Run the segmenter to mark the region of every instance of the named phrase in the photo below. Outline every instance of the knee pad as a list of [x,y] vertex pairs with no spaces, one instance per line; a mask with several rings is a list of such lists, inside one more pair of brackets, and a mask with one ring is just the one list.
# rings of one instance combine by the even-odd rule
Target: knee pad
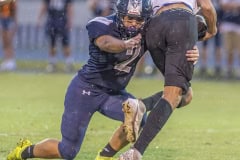
[[58,147],[59,149],[59,151],[63,159],[69,160],[73,160],[76,156],[79,150],[74,143],[68,142],[62,142],[64,141],[60,142]]

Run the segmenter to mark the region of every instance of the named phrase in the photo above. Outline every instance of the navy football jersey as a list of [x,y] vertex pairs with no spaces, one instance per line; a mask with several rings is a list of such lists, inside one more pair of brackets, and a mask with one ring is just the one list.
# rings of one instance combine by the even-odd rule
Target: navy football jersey
[[48,21],[66,21],[67,17],[67,13],[66,15],[68,4],[72,3],[72,0],[44,0],[45,4],[46,2],[48,13]]
[[131,78],[135,70],[137,63],[142,56],[145,52],[146,48],[143,42],[141,46],[140,46],[131,50],[128,50],[121,53],[108,53],[99,49],[94,43],[95,39],[103,35],[109,35],[121,39],[121,33],[118,28],[116,24],[116,14],[106,17],[97,17],[89,21],[86,27],[87,29],[90,42],[89,47],[89,55],[90,57],[87,63],[82,68],[78,73],[81,79],[85,81],[96,85],[102,87],[110,89],[116,91],[120,90],[125,89]]

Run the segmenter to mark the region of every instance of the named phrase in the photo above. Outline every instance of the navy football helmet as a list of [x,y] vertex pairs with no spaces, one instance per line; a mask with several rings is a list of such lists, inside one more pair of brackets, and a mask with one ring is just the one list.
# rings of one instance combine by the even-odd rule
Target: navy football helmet
[[[153,12],[152,6],[150,0],[118,0],[116,5],[117,23],[122,35],[124,35],[125,38],[130,38],[135,36],[143,30],[144,26],[151,16]],[[136,18],[143,19],[143,24],[141,28],[129,27],[125,27],[123,23],[123,17],[125,16],[134,17]]]

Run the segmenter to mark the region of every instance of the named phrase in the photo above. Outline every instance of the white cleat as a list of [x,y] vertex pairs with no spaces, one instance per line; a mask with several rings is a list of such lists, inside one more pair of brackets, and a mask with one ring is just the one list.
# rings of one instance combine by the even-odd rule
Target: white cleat
[[122,109],[124,113],[124,122],[123,126],[124,128],[124,132],[127,133],[127,140],[130,142],[135,142],[139,134],[139,131],[141,123],[143,116],[146,111],[146,108],[142,101],[137,99],[129,98],[123,103],[123,109]]
[[128,150],[119,156],[119,160],[141,160],[142,158],[142,156],[139,151],[134,148],[132,148]]

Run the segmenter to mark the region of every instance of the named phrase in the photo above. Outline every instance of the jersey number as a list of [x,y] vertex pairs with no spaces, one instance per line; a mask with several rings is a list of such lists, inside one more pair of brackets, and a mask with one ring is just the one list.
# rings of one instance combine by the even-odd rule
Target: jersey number
[[140,45],[137,47],[132,49],[128,49],[126,53],[126,55],[133,55],[130,58],[120,63],[115,65],[114,68],[114,69],[128,73],[130,72],[132,67],[128,64],[132,64],[130,63],[132,62],[139,56],[141,48],[141,45]]

